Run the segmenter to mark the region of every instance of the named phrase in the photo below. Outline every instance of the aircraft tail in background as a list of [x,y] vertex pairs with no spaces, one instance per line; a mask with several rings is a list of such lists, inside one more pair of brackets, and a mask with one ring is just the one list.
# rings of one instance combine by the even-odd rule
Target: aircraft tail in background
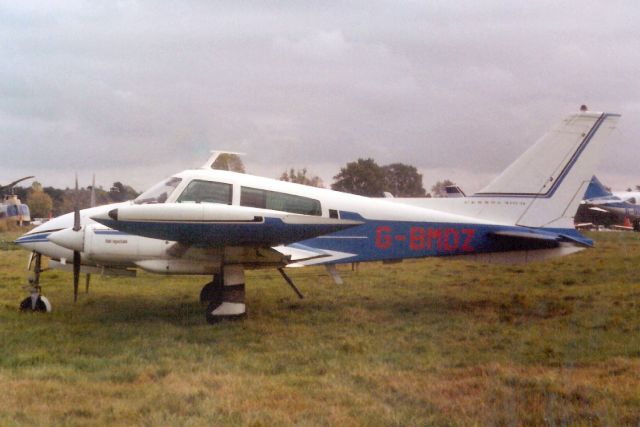
[[583,199],[588,200],[605,197],[610,197],[614,195],[600,182],[596,176],[593,176],[587,188],[587,189]]

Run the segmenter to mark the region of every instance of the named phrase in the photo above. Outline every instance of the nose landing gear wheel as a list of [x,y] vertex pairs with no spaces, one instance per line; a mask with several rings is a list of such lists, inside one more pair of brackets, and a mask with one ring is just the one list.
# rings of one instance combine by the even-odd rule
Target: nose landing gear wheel
[[31,296],[26,298],[21,302],[20,307],[21,311],[46,312],[48,313],[52,311],[52,307],[49,301],[46,297],[42,296],[32,297]]
[[48,313],[52,311],[52,307],[51,304],[47,298],[41,295],[40,279],[40,275],[42,271],[42,255],[37,252],[33,252],[29,262],[29,270],[31,265],[31,260],[35,260],[34,274],[32,278],[29,278],[29,289],[30,296],[24,299],[20,304],[20,311],[28,311]]

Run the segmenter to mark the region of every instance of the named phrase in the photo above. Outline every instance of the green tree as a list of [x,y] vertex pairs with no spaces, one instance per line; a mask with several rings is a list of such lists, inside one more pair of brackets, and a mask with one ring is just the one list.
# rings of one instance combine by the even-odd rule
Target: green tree
[[120,182],[114,182],[109,192],[109,198],[114,202],[120,202],[122,201],[133,200],[140,194],[131,187]]
[[285,181],[295,183],[322,188],[324,188],[324,186],[321,178],[315,175],[311,177],[307,176],[307,169],[305,168],[297,170],[294,170],[294,168],[290,168],[290,169],[287,173],[286,169],[281,175],[279,179]]
[[394,163],[383,167],[384,175],[384,190],[389,192],[396,197],[424,197],[426,193],[422,181],[422,175],[418,173],[416,167],[400,163]]
[[26,197],[26,203],[29,207],[32,218],[47,218],[52,213],[53,201],[49,195],[43,191],[42,185],[38,182],[34,181]]
[[245,168],[243,163],[239,156],[235,154],[227,153],[221,153],[216,159],[211,167],[214,169],[231,171],[241,173],[245,173]]
[[379,197],[383,195],[385,180],[385,171],[372,159],[360,159],[355,162],[347,163],[334,178],[335,182],[330,186],[333,190],[346,192],[371,197]]
[[65,190],[60,189],[52,187],[44,187],[43,191],[50,196],[53,202],[52,215],[55,217],[66,213],[62,208],[64,197]]
[[446,180],[436,182],[431,188],[431,193],[433,197],[445,197],[447,196],[446,192],[446,188],[447,186],[456,185],[456,184],[448,179],[444,179]]

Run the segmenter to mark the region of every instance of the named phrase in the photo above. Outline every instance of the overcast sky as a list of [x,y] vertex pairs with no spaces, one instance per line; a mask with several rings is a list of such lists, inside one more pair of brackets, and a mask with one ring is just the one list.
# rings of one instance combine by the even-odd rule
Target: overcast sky
[[33,173],[43,185],[72,186],[75,170],[86,187],[95,171],[98,185],[106,187],[118,179],[141,191],[169,174],[204,163],[211,148],[246,152],[244,159],[248,172],[277,178],[286,167],[306,167],[329,185],[341,166],[360,157],[373,157],[380,165],[399,161],[416,166],[423,175],[426,190],[438,179],[450,178],[469,191],[478,190],[565,115],[586,104],[593,110],[623,113],[598,172],[603,182],[617,189],[640,183],[640,1],[617,1],[368,1],[339,3],[326,1],[71,1],[43,3],[20,0],[0,2],[0,184]]

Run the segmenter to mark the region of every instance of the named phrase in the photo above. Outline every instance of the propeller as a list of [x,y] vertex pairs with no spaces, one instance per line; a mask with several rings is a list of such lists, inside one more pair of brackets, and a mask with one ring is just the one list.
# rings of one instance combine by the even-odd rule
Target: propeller
[[3,186],[1,184],[0,187],[0,191],[4,191],[3,190],[8,188],[12,188],[17,184],[22,181],[32,178],[34,178],[34,176],[28,176],[19,179],[8,184]]
[[[95,173],[93,174],[92,183],[90,197],[90,207],[94,208],[97,204],[96,202],[95,181]],[[88,273],[86,274],[85,283],[85,293],[88,293],[89,291],[91,275]]]
[[[73,252],[73,274],[74,296],[74,303],[77,302],[78,294],[78,289],[80,272],[81,262],[81,256],[79,251],[75,250]],[[73,231],[77,232],[81,230],[79,207],[78,206],[78,179],[76,173],[75,184],[75,190],[76,196],[74,202],[74,220]]]

